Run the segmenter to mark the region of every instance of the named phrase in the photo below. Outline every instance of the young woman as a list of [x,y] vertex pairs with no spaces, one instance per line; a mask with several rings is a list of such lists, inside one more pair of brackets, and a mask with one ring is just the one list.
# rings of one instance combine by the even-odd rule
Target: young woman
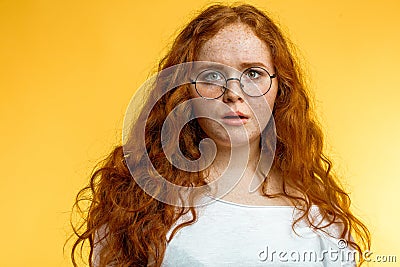
[[[84,224],[74,228],[78,237],[72,251],[73,264],[78,246],[88,240],[90,245],[89,263],[93,266],[258,266],[270,264],[276,266],[355,266],[354,251],[362,252],[370,247],[370,235],[365,225],[351,213],[349,196],[341,187],[331,171],[331,162],[323,153],[323,135],[313,116],[303,77],[290,45],[279,29],[266,14],[250,5],[225,6],[213,5],[204,10],[185,27],[176,38],[170,50],[159,64],[160,75],[156,78],[147,101],[125,136],[124,144],[115,148],[93,175],[89,186],[81,190],[77,197],[76,205],[89,197],[92,201]],[[204,168],[186,169],[178,164],[180,159],[199,163]],[[202,146],[201,141],[209,138],[215,146]],[[171,126],[164,132],[163,126],[167,120]],[[222,177],[224,182],[211,186]],[[176,186],[187,189],[185,195]],[[165,132],[169,140],[162,139]]]

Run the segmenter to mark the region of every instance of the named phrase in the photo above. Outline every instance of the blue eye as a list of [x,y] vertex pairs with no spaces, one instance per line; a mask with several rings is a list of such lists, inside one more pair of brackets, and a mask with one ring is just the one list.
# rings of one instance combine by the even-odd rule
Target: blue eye
[[220,72],[212,70],[208,70],[201,73],[201,75],[197,78],[202,81],[212,82],[224,80],[224,77]]
[[217,72],[211,72],[213,73],[209,73],[206,78],[209,80],[213,81],[217,80],[220,80],[222,78],[220,74]]

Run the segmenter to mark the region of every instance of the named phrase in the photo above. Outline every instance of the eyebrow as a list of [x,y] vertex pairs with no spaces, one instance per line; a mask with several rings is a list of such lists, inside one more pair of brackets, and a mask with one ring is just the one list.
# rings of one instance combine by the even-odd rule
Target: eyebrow
[[260,66],[266,68],[270,67],[265,64],[261,62],[244,62],[239,65],[239,66],[244,69],[244,68],[255,67]]
[[212,62],[209,62],[205,63],[201,63],[200,66],[197,66],[197,70],[212,69],[221,70],[221,71],[226,69],[226,65],[220,63]]
[[[244,62],[239,64],[240,69],[245,69],[251,67],[258,67],[256,66],[267,68],[272,67],[261,62]],[[201,64],[201,68],[199,69],[210,68],[211,68],[219,70],[225,70],[226,66],[224,64],[213,62],[209,62]]]
[[[208,69],[211,69],[223,72],[226,71],[226,65],[216,62],[205,62],[201,64],[201,67],[195,67],[195,72],[197,72]],[[264,67],[265,69],[274,68],[261,62],[256,61],[254,62],[243,62],[239,64],[239,71],[252,67]]]

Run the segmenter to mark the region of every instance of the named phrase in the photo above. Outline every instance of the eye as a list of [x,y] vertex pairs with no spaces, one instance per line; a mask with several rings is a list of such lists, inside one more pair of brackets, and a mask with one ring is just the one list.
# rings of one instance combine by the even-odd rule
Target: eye
[[207,76],[208,79],[211,80],[216,80],[220,79],[221,75],[220,77],[219,73],[215,72],[211,72],[213,73],[209,73]]
[[199,80],[203,81],[212,82],[224,80],[224,76],[219,72],[214,70],[207,70],[203,72],[202,72],[198,78]]
[[245,74],[248,78],[252,79],[256,79],[260,77],[263,74],[258,71],[254,69],[250,69],[248,70],[247,70]]

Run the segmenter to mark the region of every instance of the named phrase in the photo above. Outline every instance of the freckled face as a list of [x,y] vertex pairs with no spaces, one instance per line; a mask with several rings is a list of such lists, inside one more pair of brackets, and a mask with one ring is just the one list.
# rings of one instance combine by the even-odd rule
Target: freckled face
[[[227,86],[228,88],[222,96],[216,99],[210,100],[204,100],[202,104],[194,104],[194,110],[196,115],[201,114],[207,114],[207,118],[202,118],[198,117],[198,121],[203,130],[219,145],[226,146],[235,146],[258,140],[262,131],[267,123],[271,115],[278,87],[277,79],[272,80],[271,88],[265,95],[258,97],[251,97],[244,93],[240,87],[239,81],[235,80],[229,80]],[[226,65],[227,69],[224,74],[225,78],[239,78],[242,72],[249,67],[262,67],[268,71],[271,75],[275,73],[271,53],[267,45],[257,37],[249,27],[240,23],[229,25],[222,29],[202,46],[199,52],[197,61],[208,61]],[[224,117],[227,111],[240,112],[249,118],[240,125],[232,125],[233,120],[227,121]],[[193,98],[200,98],[194,86],[191,86],[191,94]]]

